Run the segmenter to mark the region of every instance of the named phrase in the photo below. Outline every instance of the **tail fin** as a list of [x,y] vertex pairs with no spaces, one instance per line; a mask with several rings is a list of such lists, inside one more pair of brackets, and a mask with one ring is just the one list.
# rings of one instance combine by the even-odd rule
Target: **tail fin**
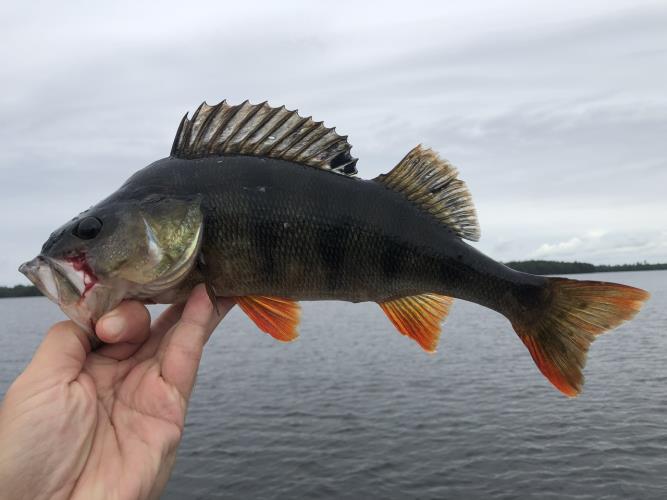
[[639,311],[644,301],[648,299],[649,293],[643,290],[620,284],[590,281],[582,281],[559,278],[548,278],[549,295],[547,308],[525,318],[515,318],[512,323],[515,330],[530,352],[533,359],[540,370],[554,386],[566,395],[572,397],[577,396],[581,391],[584,380],[582,372],[590,344],[596,336],[629,320]]

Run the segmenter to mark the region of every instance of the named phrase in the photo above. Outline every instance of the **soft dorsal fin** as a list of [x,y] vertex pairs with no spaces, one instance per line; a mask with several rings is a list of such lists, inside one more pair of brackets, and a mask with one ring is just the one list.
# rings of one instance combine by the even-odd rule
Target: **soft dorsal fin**
[[190,119],[185,115],[180,124],[171,151],[171,156],[186,159],[192,159],[231,154],[265,157],[286,160],[347,175],[356,175],[356,160],[350,154],[351,146],[347,141],[347,136],[339,136],[334,129],[325,127],[322,122],[316,122],[310,117],[301,117],[297,111],[290,111],[283,106],[279,108],[270,107],[266,102],[254,105],[246,101],[240,105],[230,106],[225,100],[213,107],[203,102]]
[[478,241],[480,237],[480,231],[476,213],[469,190],[464,182],[457,178],[458,172],[450,163],[442,159],[432,149],[425,149],[418,145],[407,154],[388,174],[383,174],[374,179],[392,189],[402,193],[410,200],[418,205],[456,233],[460,237],[474,241]]
[[379,304],[387,316],[400,333],[413,339],[426,351],[431,353],[435,352],[438,344],[442,322],[448,314],[453,301],[451,297],[430,293],[420,295],[403,297]]

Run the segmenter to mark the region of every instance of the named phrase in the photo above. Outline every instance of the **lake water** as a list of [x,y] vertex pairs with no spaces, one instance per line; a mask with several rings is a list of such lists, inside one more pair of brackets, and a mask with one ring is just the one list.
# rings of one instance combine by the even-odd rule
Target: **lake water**
[[[556,499],[667,498],[667,271],[650,272],[589,274],[580,278],[621,282],[647,289],[653,296],[636,319],[594,342],[586,369],[587,382],[582,396],[571,401],[557,393],[536,369],[528,353],[503,317],[473,304],[456,301],[444,329],[438,354],[425,355],[415,343],[397,333],[375,304],[304,303],[300,340],[283,345],[260,332],[235,309],[213,335],[205,352],[175,469],[163,498],[523,498]],[[57,307],[42,298],[0,300],[0,394],[28,361],[48,325],[63,317]]]

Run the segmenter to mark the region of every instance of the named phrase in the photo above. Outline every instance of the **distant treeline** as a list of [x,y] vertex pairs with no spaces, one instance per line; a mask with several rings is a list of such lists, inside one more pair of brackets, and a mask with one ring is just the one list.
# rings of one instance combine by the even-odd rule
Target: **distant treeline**
[[581,262],[570,262],[539,260],[529,260],[527,261],[513,261],[504,263],[509,267],[518,271],[541,275],[548,274],[571,274],[601,272],[637,271],[652,270],[667,270],[667,263],[650,264],[646,262],[632,264],[610,265],[597,265]]
[[35,286],[17,285],[13,287],[0,287],[0,298],[19,297],[24,297],[41,296],[41,293]]

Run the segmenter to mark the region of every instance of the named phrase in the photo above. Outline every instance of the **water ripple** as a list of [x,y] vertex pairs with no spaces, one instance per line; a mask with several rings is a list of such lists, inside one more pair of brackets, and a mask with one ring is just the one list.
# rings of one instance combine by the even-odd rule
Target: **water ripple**
[[[443,330],[440,353],[428,357],[414,343],[395,333],[377,306],[371,304],[305,303],[300,341],[282,345],[259,332],[236,310],[212,338],[204,356],[176,466],[164,498],[441,498],[614,499],[667,497],[667,366],[664,362],[667,345],[667,271],[586,276],[644,287],[654,294],[637,320],[598,340],[591,349],[584,395],[572,401],[557,394],[542,377],[504,318],[472,304],[457,302]],[[62,316],[46,299],[0,300],[3,348],[0,352],[0,388],[2,392],[25,365],[47,326]]]

